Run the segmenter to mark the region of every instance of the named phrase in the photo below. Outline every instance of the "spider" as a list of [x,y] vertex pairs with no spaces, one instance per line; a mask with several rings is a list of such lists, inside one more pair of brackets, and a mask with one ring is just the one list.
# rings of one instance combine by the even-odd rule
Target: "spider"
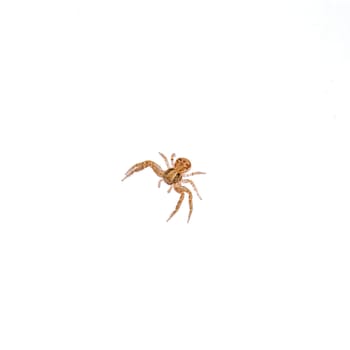
[[163,171],[161,167],[155,162],[148,160],[136,164],[129,169],[122,180],[123,182],[127,177],[150,166],[157,176],[161,177],[158,183],[159,189],[162,182],[164,182],[170,186],[167,192],[169,193],[173,188],[180,196],[175,209],[171,214],[167,220],[168,221],[172,218],[179,209],[187,192],[189,199],[189,208],[190,208],[187,222],[189,222],[193,209],[192,199],[193,197],[192,192],[182,184],[188,183],[192,186],[200,199],[202,200],[193,181],[184,178],[199,174],[207,174],[204,172],[199,172],[199,171],[186,174],[191,168],[191,162],[185,158],[177,158],[175,162],[174,161],[176,156],[173,152],[170,159],[171,163],[171,168],[167,158],[165,155],[159,152],[160,156],[164,159],[168,170]]

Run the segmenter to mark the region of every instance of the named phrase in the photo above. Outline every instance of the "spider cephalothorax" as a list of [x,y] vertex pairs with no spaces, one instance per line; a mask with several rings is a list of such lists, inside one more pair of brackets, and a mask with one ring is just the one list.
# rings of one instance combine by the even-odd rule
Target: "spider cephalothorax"
[[158,184],[159,188],[162,181],[163,181],[170,186],[168,192],[170,192],[172,188],[181,195],[175,209],[171,214],[167,221],[169,221],[172,217],[179,209],[181,205],[186,192],[189,197],[189,202],[190,210],[188,218],[188,223],[192,213],[193,208],[192,199],[192,192],[186,187],[182,185],[189,182],[197,194],[200,199],[202,199],[199,194],[197,189],[193,181],[182,178],[200,174],[206,174],[203,172],[195,172],[188,174],[184,174],[191,169],[191,163],[188,159],[184,158],[177,158],[174,164],[175,153],[171,155],[171,168],[169,162],[166,156],[159,152],[165,162],[167,166],[167,170],[163,171],[160,166],[156,163],[149,160],[136,164],[127,171],[125,175],[127,175],[121,180],[123,181],[130,176],[135,172],[140,171],[150,166],[157,176],[161,177]]
[[171,185],[175,184],[173,183],[181,182],[182,178],[182,176],[180,172],[176,169],[174,168],[170,168],[165,171],[164,172],[163,176],[163,180],[166,184]]
[[163,176],[163,180],[166,184],[171,185],[182,181],[182,174],[190,170],[191,166],[191,162],[188,159],[184,158],[178,158],[173,165],[173,160],[172,162],[173,168],[169,168],[165,171],[164,172]]

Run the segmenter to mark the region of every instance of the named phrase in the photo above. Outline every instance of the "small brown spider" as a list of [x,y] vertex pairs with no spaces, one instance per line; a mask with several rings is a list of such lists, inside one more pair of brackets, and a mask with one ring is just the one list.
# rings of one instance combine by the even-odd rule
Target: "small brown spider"
[[192,199],[193,198],[192,193],[187,187],[183,186],[184,183],[189,183],[193,188],[197,194],[200,199],[202,199],[193,181],[182,178],[200,174],[207,174],[204,172],[193,172],[189,174],[184,174],[189,171],[191,167],[191,163],[188,159],[184,158],[177,158],[174,164],[175,153],[171,155],[171,168],[169,162],[166,156],[159,152],[160,156],[164,159],[168,170],[163,171],[159,165],[153,161],[147,160],[143,162],[138,163],[133,166],[126,172],[125,177],[121,180],[123,181],[134,173],[142,170],[150,166],[157,176],[161,177],[157,186],[160,187],[162,181],[163,181],[170,186],[168,193],[173,189],[180,194],[180,197],[177,204],[175,210],[171,214],[167,220],[168,222],[179,209],[184,199],[186,192],[189,197],[189,205],[190,209],[187,222],[189,222],[192,212],[193,208]]

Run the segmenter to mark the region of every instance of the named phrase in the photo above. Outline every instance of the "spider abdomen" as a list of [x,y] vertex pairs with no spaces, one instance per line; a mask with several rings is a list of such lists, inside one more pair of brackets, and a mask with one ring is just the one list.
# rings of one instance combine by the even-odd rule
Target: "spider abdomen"
[[163,177],[165,183],[169,185],[180,182],[182,180],[182,176],[176,169],[172,168],[165,170]]

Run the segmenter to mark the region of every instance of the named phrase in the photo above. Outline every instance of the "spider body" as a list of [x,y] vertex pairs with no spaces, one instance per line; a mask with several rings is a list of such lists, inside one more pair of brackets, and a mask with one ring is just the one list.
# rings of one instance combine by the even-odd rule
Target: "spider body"
[[159,153],[164,160],[167,166],[167,170],[163,171],[161,167],[156,163],[149,160],[136,164],[127,171],[125,175],[127,175],[121,180],[123,181],[134,173],[142,170],[148,167],[152,169],[157,176],[161,178],[158,183],[159,188],[163,180],[169,187],[168,194],[172,188],[181,195],[176,206],[175,210],[172,212],[167,221],[169,221],[172,217],[179,209],[184,199],[186,193],[188,194],[190,211],[189,210],[188,222],[189,222],[193,209],[192,197],[193,199],[192,192],[186,187],[182,185],[189,182],[197,194],[200,199],[202,199],[199,194],[197,189],[193,181],[183,178],[199,174],[206,174],[203,172],[194,172],[189,174],[185,174],[191,169],[191,163],[188,159],[184,158],[177,158],[174,164],[175,153],[171,155],[171,168],[169,162],[166,156],[159,152]]
[[175,168],[171,168],[164,171],[163,178],[163,180],[166,184],[171,185],[175,184],[176,183],[181,182],[182,178],[182,176]]

